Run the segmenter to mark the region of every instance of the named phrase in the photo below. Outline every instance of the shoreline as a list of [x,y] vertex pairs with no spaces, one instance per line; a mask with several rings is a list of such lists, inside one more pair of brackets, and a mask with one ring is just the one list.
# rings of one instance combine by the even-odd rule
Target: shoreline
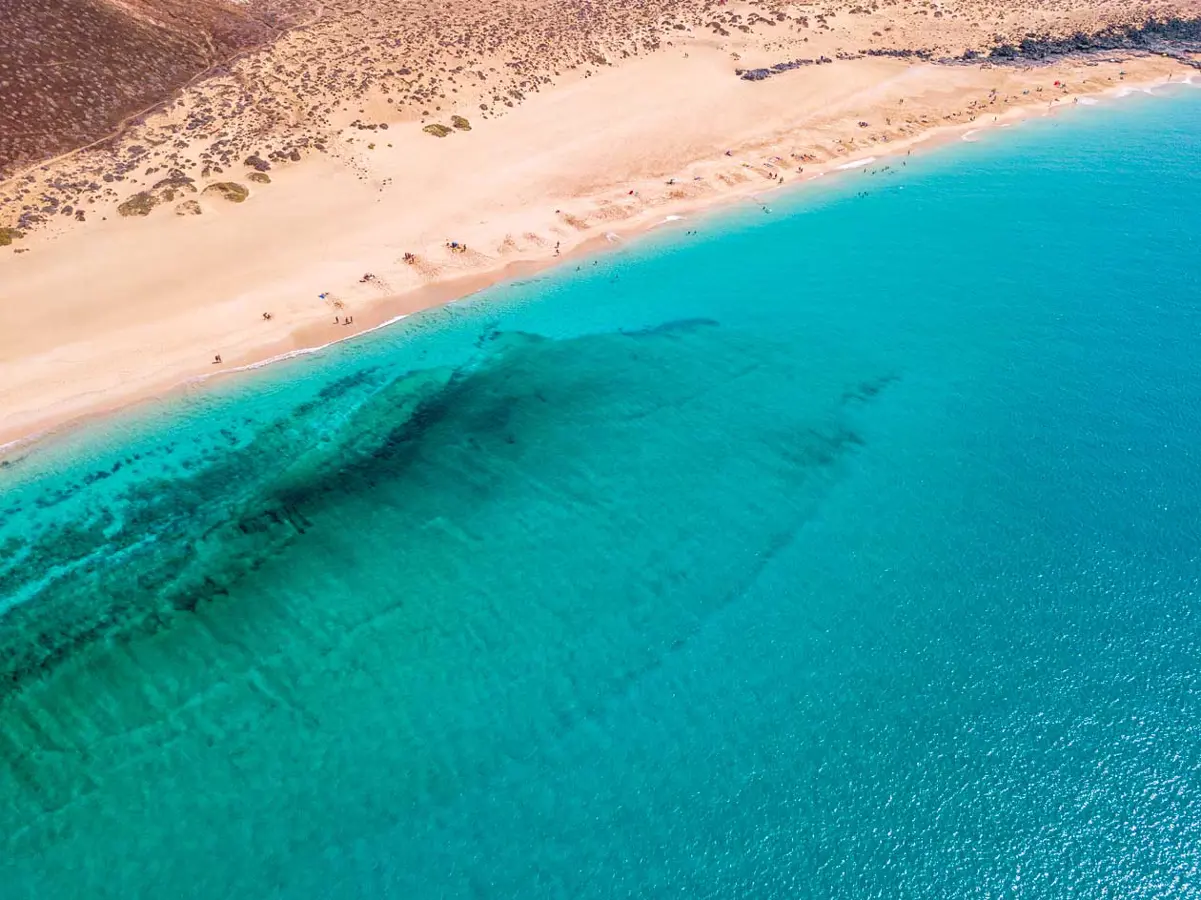
[[[422,285],[371,298],[354,308],[355,329],[339,337],[335,330],[346,326],[303,322],[268,341],[254,342],[218,371],[206,371],[198,365],[150,374],[135,388],[73,394],[72,403],[40,407],[39,414],[13,426],[0,426],[0,459],[5,461],[105,416],[152,402],[167,402],[184,391],[205,388],[213,379],[239,376],[290,359],[317,354],[330,347],[392,325],[416,313],[466,299],[500,283],[539,274],[567,262],[600,253],[666,225],[674,225],[691,217],[718,211],[761,194],[776,196],[781,189],[800,189],[809,182],[835,175],[851,173],[873,164],[887,164],[905,151],[934,149],[977,132],[1051,114],[1071,104],[1058,97],[1045,107],[1040,103],[1015,104],[996,113],[993,121],[986,121],[989,112],[964,122],[933,124],[888,145],[833,155],[815,165],[805,164],[803,173],[789,173],[789,179],[773,178],[766,182],[747,179],[711,193],[643,205],[635,214],[603,225],[592,225],[560,254],[550,255],[548,250],[514,259],[494,258],[476,271],[442,275]],[[1068,95],[1075,99],[1120,99],[1126,95],[1151,91],[1166,84],[1161,73],[1152,78],[1124,81],[1104,89]],[[1163,58],[1149,61],[1158,69],[1174,69],[1187,77],[1174,83],[1196,84],[1195,75]],[[1056,64],[1040,66],[1037,74],[1042,78],[1059,70]],[[756,141],[741,142],[738,157],[748,155]],[[776,145],[789,138],[788,131],[774,136]],[[688,165],[688,169],[713,162],[703,158]],[[355,259],[355,267],[371,264]],[[617,235],[619,242],[610,241],[607,235]]]

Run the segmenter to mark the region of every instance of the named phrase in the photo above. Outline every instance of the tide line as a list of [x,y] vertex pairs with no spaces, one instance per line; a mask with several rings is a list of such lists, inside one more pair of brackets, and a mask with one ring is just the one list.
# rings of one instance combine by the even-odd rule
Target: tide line
[[409,314],[402,314],[393,317],[375,326],[317,346],[292,350],[255,362],[194,376],[184,383],[199,383],[214,377],[241,372],[252,371],[283,361],[319,353],[340,343],[362,337],[390,326],[409,317]]

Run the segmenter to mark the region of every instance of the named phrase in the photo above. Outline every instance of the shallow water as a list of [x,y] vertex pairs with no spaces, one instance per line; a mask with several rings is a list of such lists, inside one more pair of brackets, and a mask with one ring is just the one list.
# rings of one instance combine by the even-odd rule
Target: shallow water
[[1187,92],[1077,111],[883,169],[883,161],[806,191],[672,228],[622,251],[408,321],[391,330],[72,435],[0,468],[0,883],[3,897],[720,897],[1185,896],[1201,877],[1201,624],[1197,618],[1201,508],[1201,255],[1201,96]]

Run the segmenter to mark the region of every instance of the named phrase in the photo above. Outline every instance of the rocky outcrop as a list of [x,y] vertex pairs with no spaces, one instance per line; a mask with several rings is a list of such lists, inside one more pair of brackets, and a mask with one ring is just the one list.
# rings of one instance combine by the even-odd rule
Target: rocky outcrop
[[834,61],[828,57],[820,56],[816,59],[804,58],[776,64],[768,68],[759,68],[748,70],[736,69],[734,73],[744,80],[753,81],[763,81],[772,76],[804,67],[814,65],[828,64]]
[[[1173,18],[1164,20],[1151,20],[1140,25],[1112,26],[1091,33],[1079,32],[1063,37],[1030,34],[1018,43],[1000,43],[983,52],[970,49],[955,57],[936,57],[930,49],[906,49],[874,48],[855,53],[841,52],[836,56],[840,61],[868,57],[880,57],[929,61],[950,65],[986,61],[998,64],[1048,61],[1070,55],[1122,50],[1147,52],[1170,56],[1187,65],[1201,69],[1201,63],[1184,55],[1188,52],[1201,52],[1201,17],[1190,19]],[[756,82],[802,67],[833,62],[830,58],[823,56],[816,59],[799,59],[774,65],[766,68],[736,69],[735,74],[744,80]]]
[[[1072,54],[1121,50],[1139,50],[1151,52],[1168,52],[1201,49],[1201,17],[1190,19],[1153,20],[1138,26],[1109,27],[1090,34],[1082,32],[1059,38],[1048,35],[1029,35],[1018,43],[1002,43],[991,49],[986,57],[993,62],[1043,60]],[[969,50],[960,58],[964,60],[977,60],[981,55]]]

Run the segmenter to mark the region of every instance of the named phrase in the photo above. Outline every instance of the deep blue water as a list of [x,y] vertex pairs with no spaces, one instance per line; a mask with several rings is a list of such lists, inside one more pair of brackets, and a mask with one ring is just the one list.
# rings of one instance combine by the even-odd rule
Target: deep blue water
[[1177,897],[1201,894],[1201,138],[1201,94],[1184,92],[1071,113],[771,199],[656,235],[628,248],[413,319],[364,339],[70,435],[0,470],[0,897],[658,897],[854,898]]

